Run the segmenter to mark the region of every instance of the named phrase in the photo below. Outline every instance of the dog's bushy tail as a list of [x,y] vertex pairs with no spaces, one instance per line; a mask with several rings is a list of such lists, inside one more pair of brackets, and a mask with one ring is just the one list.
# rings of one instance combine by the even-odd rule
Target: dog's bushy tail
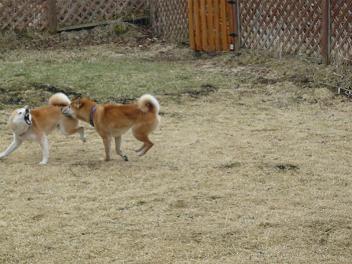
[[156,114],[158,114],[160,109],[160,107],[159,103],[155,97],[149,94],[145,94],[138,99],[138,107],[144,112],[152,112]]
[[52,106],[58,106],[60,107],[69,106],[71,103],[70,99],[63,93],[60,92],[53,95],[49,98],[48,104]]

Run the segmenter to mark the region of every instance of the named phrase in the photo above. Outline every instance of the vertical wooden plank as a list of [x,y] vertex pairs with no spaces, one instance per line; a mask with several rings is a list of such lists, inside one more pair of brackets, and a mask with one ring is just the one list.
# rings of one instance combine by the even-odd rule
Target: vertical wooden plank
[[220,51],[222,50],[221,45],[221,36],[220,31],[221,33],[220,20],[220,8],[219,1],[221,0],[214,0],[214,9],[213,7],[214,13],[214,23],[215,37],[214,35],[215,41],[215,47],[216,51]]
[[48,9],[47,13],[48,19],[48,29],[50,33],[56,33],[57,31],[57,17],[56,0],[48,0]]
[[193,0],[194,17],[195,35],[195,46],[197,51],[201,51],[202,49],[202,42],[201,27],[200,12],[200,8],[199,1],[203,1],[201,0]]
[[235,39],[235,38],[229,35],[232,33],[235,33],[234,24],[234,11],[235,5],[233,5],[228,3],[226,4],[227,16],[227,22],[228,34],[227,32],[228,38],[228,47],[232,46],[234,49]]
[[321,53],[322,59],[325,64],[329,64],[330,63],[331,39],[331,5],[330,0],[322,0],[322,24],[321,35],[322,33],[321,42]]
[[202,50],[207,51],[208,51],[207,34],[207,27],[206,10],[206,5],[205,0],[200,0],[200,11],[201,23],[202,41]]
[[155,0],[148,0],[148,4],[150,11],[150,24],[152,27],[154,31],[155,29],[159,27],[158,26],[156,23],[156,19],[155,18],[157,14],[156,11],[156,5]]
[[195,35],[194,21],[195,17],[193,5],[193,0],[188,0],[188,9],[189,27],[189,33],[190,45],[193,50],[196,50]]
[[241,25],[240,23],[241,19],[240,14],[241,16],[240,4],[240,0],[237,0],[236,2],[236,6],[234,16],[234,22],[235,20],[234,27],[235,28],[237,35],[235,41],[235,52],[239,52],[241,44]]
[[215,44],[214,19],[214,11],[213,0],[207,0],[207,20],[208,38],[208,50],[211,51],[215,51]]
[[226,0],[221,0],[220,5],[220,12],[221,30],[221,37],[222,49],[223,51],[227,51],[228,49],[228,33],[227,26],[226,7]]

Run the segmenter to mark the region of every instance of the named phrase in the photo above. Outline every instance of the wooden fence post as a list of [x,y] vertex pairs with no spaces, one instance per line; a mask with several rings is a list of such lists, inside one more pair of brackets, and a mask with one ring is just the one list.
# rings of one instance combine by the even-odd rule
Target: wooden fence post
[[150,0],[148,0],[147,4],[149,9],[149,14],[150,18],[148,19],[150,19],[149,23],[150,25],[153,29],[153,30],[155,34],[154,24],[155,26],[155,14],[156,16],[155,9],[155,5],[154,1]]
[[57,19],[57,15],[56,0],[47,0],[48,2],[48,29],[50,33],[56,33],[57,31],[57,24],[58,26]]
[[241,13],[240,4],[240,0],[237,0],[236,3],[236,18],[235,18],[237,21],[236,25],[237,33],[237,37],[235,47],[235,51],[238,53],[241,47]]
[[240,21],[240,0],[228,0],[228,3],[232,5],[233,23],[234,27],[233,28],[233,32],[230,33],[231,35],[234,39],[235,40],[234,45],[234,49],[235,53],[239,53],[239,51],[241,43]]
[[193,0],[188,0],[188,9],[189,27],[189,37],[190,45],[192,49],[192,50],[196,51],[195,31],[195,28],[194,17],[195,19],[194,10]]
[[321,40],[321,53],[322,59],[325,64],[329,64],[330,63],[331,43],[331,0],[322,0],[322,19]]

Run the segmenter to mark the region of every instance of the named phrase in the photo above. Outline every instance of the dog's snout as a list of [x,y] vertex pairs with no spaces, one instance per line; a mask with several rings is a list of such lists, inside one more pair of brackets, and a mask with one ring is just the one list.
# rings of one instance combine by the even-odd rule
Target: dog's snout
[[67,107],[63,107],[61,110],[61,111],[64,115],[68,117],[72,117],[73,115],[72,111],[70,107],[71,106],[65,106]]

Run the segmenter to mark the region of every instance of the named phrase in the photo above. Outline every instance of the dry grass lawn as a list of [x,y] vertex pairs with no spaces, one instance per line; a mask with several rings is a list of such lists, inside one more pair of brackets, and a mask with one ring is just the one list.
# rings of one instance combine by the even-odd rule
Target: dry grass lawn
[[[151,136],[156,145],[145,157],[137,158],[132,151],[140,145],[129,133],[124,139],[123,148],[129,154],[130,162],[125,162],[117,156],[110,162],[103,162],[103,145],[97,134],[87,126],[88,142],[84,144],[79,141],[77,136],[65,137],[56,132],[50,136],[51,154],[48,166],[38,166],[41,155],[38,144],[26,143],[10,157],[0,162],[0,263],[245,263],[352,263],[352,192],[351,163],[352,141],[351,102],[336,96],[314,80],[304,79],[311,73],[319,72],[325,77],[326,68],[291,59],[235,63],[225,56],[218,58],[184,59],[181,63],[187,72],[194,71],[189,77],[192,84],[210,84],[220,89],[202,96],[201,89],[189,91],[179,83],[177,93],[170,88],[171,97],[166,91],[156,91],[161,104],[162,120],[160,129]],[[4,149],[11,141],[11,135],[5,125],[11,106],[5,106],[1,112],[0,148]],[[150,53],[139,51],[137,58],[145,62]],[[154,53],[148,63],[157,63]],[[10,76],[2,85],[13,82]],[[210,79],[214,75],[220,75],[219,79]],[[31,75],[32,81],[36,81],[36,75]],[[105,93],[100,95],[100,100],[104,100]]]

